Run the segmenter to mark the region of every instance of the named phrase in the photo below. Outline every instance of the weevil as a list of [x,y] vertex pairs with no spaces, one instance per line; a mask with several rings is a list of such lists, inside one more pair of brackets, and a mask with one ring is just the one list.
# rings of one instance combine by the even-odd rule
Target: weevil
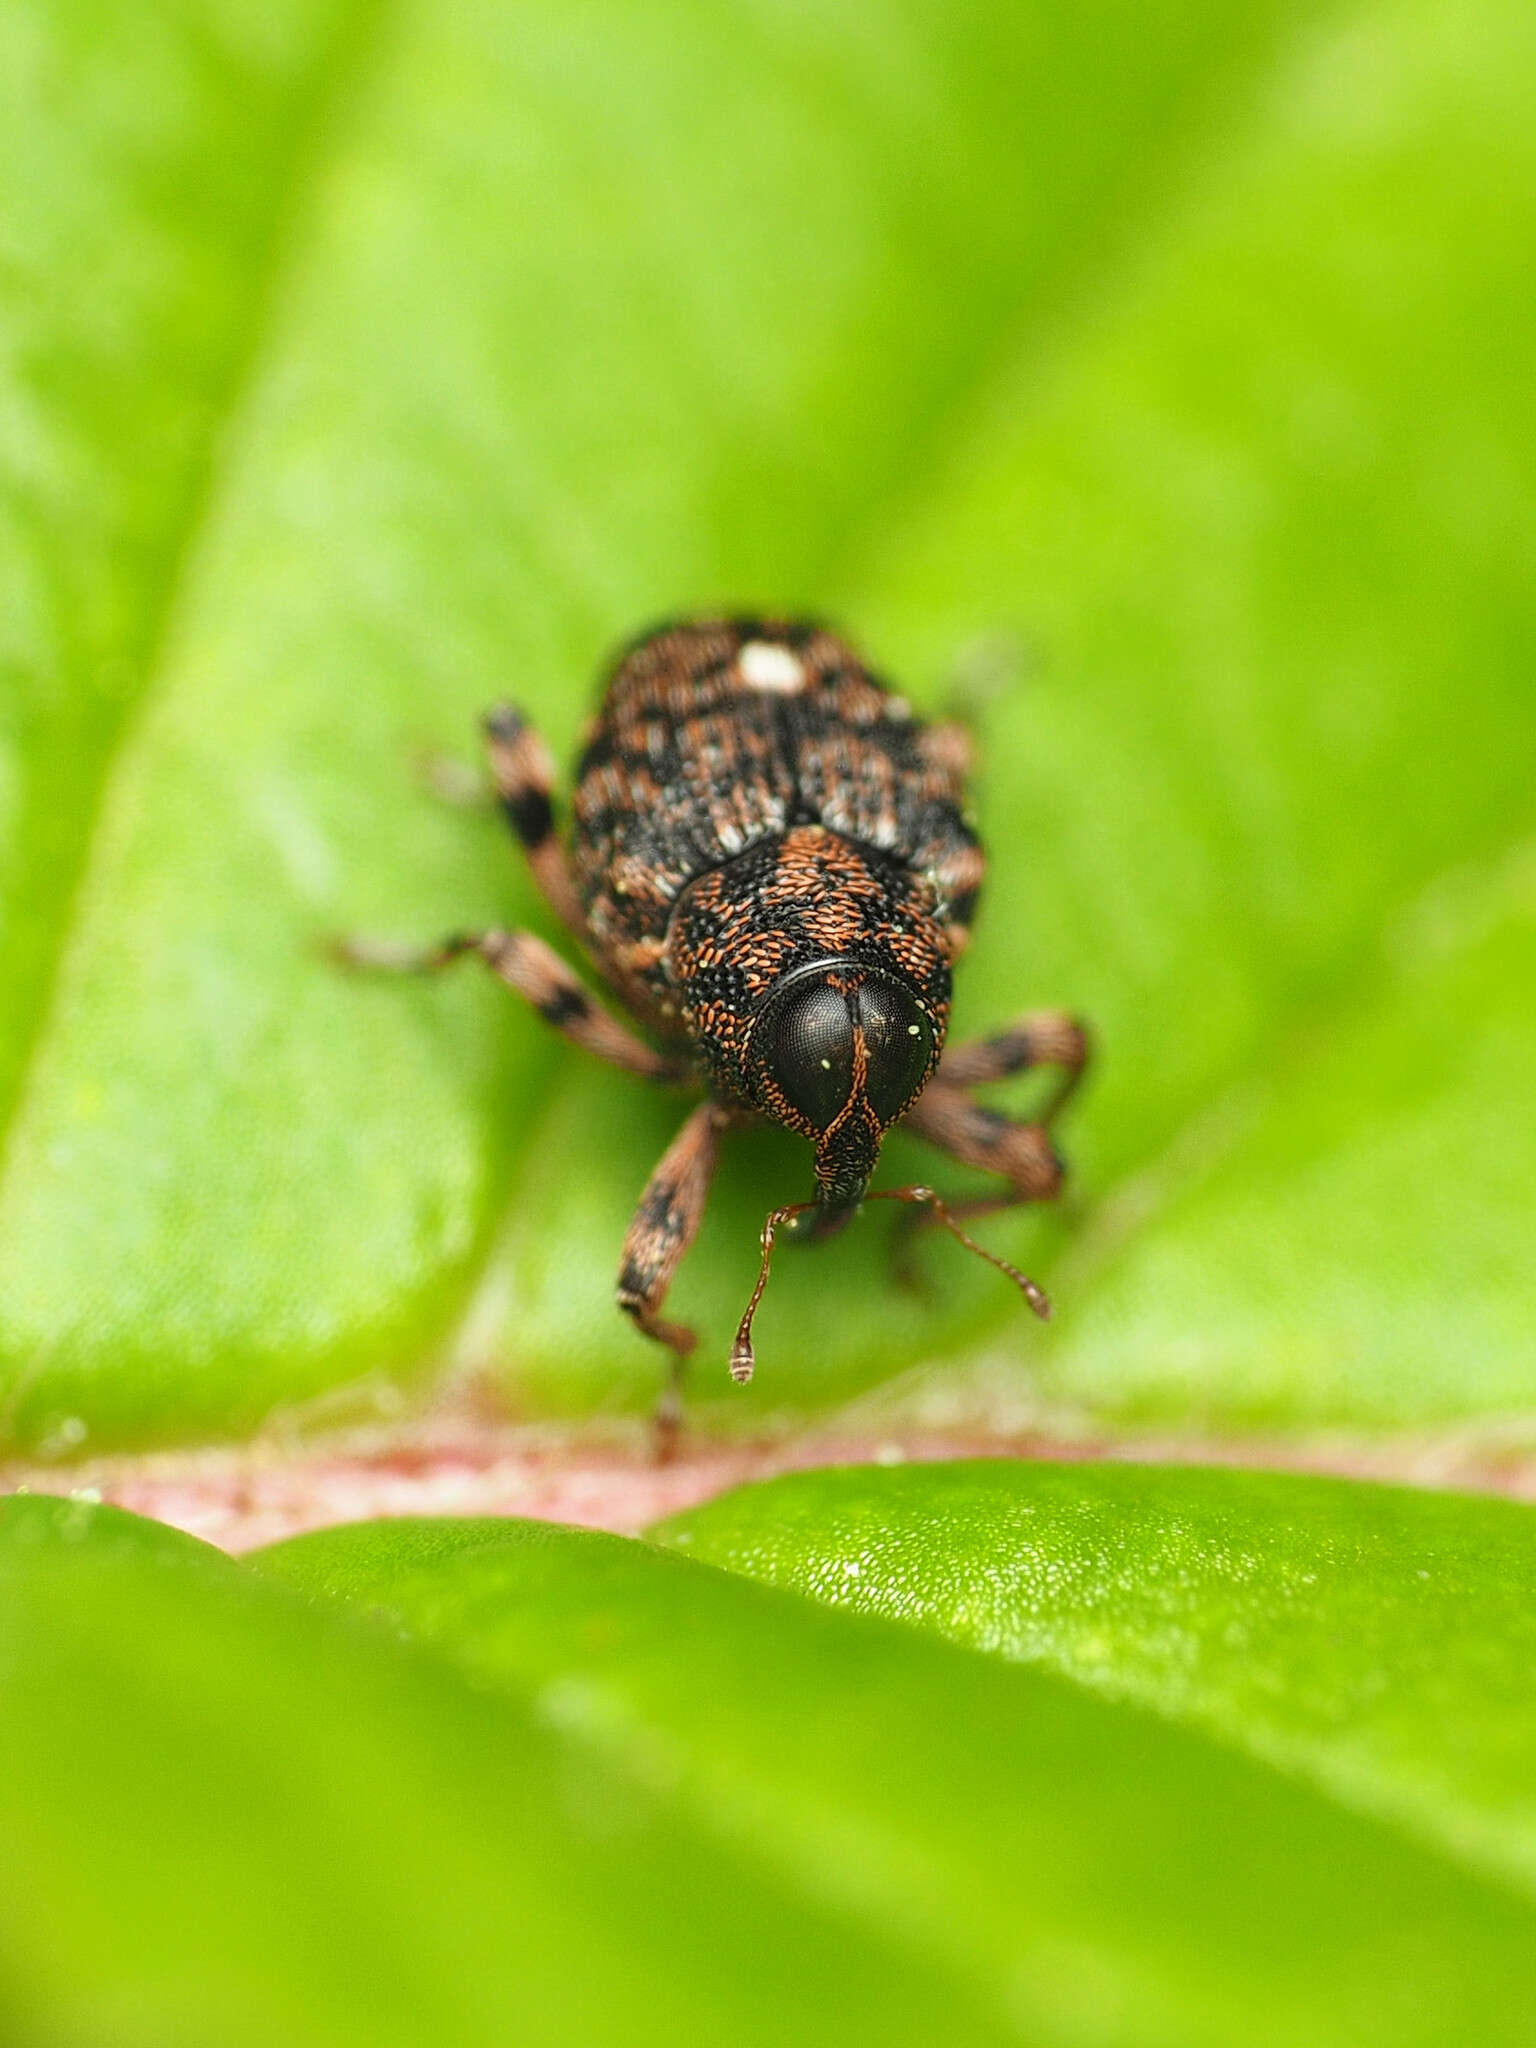
[[[1064,1174],[1049,1128],[1084,1070],[1088,1043],[1082,1023],[1060,1011],[1029,1013],[994,1037],[947,1049],[953,967],[967,946],[985,871],[984,851],[962,808],[970,745],[961,725],[924,722],[868,668],[846,640],[819,623],[788,618],[705,617],[662,625],[628,645],[611,668],[577,765],[568,844],[556,830],[553,757],[532,725],[510,704],[489,712],[483,723],[498,799],[545,898],[644,1037],[595,1000],[563,958],[533,932],[496,929],[455,934],[427,953],[407,957],[354,940],[342,948],[352,962],[429,970],[473,953],[576,1045],[649,1082],[701,1087],[704,1093],[649,1179],[623,1244],[616,1303],[673,1357],[657,1420],[663,1451],[681,1422],[681,1375],[696,1335],[661,1314],[669,1286],[701,1223],[723,1133],[764,1119],[808,1138],[814,1149],[814,1195],[767,1215],[758,1277],[729,1357],[738,1384],[753,1376],[752,1320],[766,1284],[776,1232],[814,1240],[839,1232],[868,1199],[915,1203],[1017,1283],[1038,1315],[1051,1312],[1040,1287],[962,1231],[955,1216],[1056,1196]],[[1001,1175],[999,1192],[949,1207],[926,1185],[869,1191],[883,1138],[897,1123],[967,1165]],[[1056,1088],[1031,1121],[1014,1120],[974,1099],[977,1087],[1041,1064],[1059,1069]]]

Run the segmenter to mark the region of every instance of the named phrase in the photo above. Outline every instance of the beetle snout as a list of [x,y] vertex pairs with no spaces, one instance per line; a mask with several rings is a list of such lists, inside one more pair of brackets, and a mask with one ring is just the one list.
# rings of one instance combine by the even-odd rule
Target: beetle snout
[[828,1201],[820,1199],[784,1225],[785,1234],[797,1243],[819,1243],[840,1233],[858,1212],[861,1196],[848,1201]]
[[816,1201],[822,1210],[851,1212],[863,1197],[878,1160],[883,1127],[865,1101],[855,1100],[816,1146]]

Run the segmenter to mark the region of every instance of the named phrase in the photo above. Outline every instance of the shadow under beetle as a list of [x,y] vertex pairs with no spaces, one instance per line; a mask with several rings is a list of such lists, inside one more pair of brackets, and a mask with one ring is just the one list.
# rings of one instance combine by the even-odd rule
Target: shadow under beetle
[[[968,1165],[1002,1174],[1007,1191],[954,1206],[968,1215],[1057,1194],[1064,1172],[1047,1131],[1086,1065],[1084,1027],[1060,1012],[1031,1013],[997,1036],[946,1051],[953,964],[966,947],[986,864],[961,808],[970,742],[959,725],[924,725],[869,672],[847,642],[815,622],[721,616],[667,624],[630,645],[616,662],[578,763],[569,851],[555,834],[550,752],[516,709],[499,707],[484,722],[499,799],[543,893],[620,1002],[664,1049],[659,1051],[594,1002],[568,965],[533,933],[495,930],[455,935],[430,952],[407,958],[357,940],[340,949],[354,963],[428,970],[474,952],[574,1043],[645,1079],[706,1089],[646,1186],[624,1244],[616,1300],[643,1331],[672,1350],[674,1368],[657,1417],[664,1452],[681,1422],[681,1373],[695,1334],[660,1315],[667,1289],[700,1224],[723,1130],[764,1117],[810,1139],[815,1149],[815,1196],[767,1216],[760,1273],[731,1351],[731,1377],[745,1383],[754,1369],[751,1329],[778,1231],[818,1239],[842,1229],[866,1198],[914,1202],[1014,1280],[1041,1317],[1050,1307],[1036,1283],[968,1237],[929,1187],[868,1191],[883,1136],[897,1122]],[[1062,1069],[1062,1080],[1034,1122],[1015,1121],[971,1099],[974,1087],[1043,1063]]]

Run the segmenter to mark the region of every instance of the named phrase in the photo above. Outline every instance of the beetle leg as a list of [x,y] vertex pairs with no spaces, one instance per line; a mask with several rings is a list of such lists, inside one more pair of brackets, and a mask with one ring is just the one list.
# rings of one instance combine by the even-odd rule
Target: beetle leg
[[[946,1085],[943,1067],[904,1119],[904,1127],[967,1165],[1007,1176],[1009,1190],[950,1203],[952,1216],[973,1218],[1030,1201],[1052,1199],[1061,1189],[1064,1165],[1052,1146],[1044,1122],[1023,1123],[973,1101],[958,1088]],[[912,1255],[916,1230],[932,1220],[924,1209],[907,1210],[898,1225],[893,1251],[895,1274],[900,1284],[917,1291],[919,1282]],[[981,1055],[997,1039],[965,1050]]]
[[[891,1249],[892,1273],[897,1285],[910,1293],[921,1295],[930,1292],[914,1256],[919,1231],[930,1228],[936,1220],[929,1210],[915,1205],[903,1209],[896,1220]],[[946,1204],[950,1217],[970,1222],[1021,1205],[1027,1198],[1011,1189],[1003,1193],[952,1200]]]
[[686,1361],[697,1340],[692,1329],[664,1320],[659,1312],[676,1271],[698,1231],[717,1161],[719,1135],[727,1120],[715,1104],[705,1102],[692,1111],[650,1178],[626,1235],[616,1290],[616,1301],[644,1333],[670,1348],[673,1355],[670,1377],[657,1406],[655,1421],[657,1457],[664,1462],[674,1451],[682,1419],[682,1382]]
[[570,868],[566,851],[555,831],[551,796],[555,766],[545,741],[512,705],[500,705],[485,716],[483,723],[492,773],[503,812],[525,852],[536,883],[563,924],[585,943],[589,937],[585,915]]
[[1047,1011],[1028,1014],[1000,1034],[945,1051],[936,1079],[939,1086],[960,1090],[995,1081],[1039,1065],[1051,1065],[1062,1069],[1062,1079],[1034,1121],[1047,1127],[1078,1086],[1087,1065],[1090,1047],[1085,1025],[1062,1011]]
[[1005,1175],[1017,1201],[1050,1199],[1060,1191],[1065,1168],[1052,1147],[1043,1122],[1021,1122],[971,1100],[962,1090],[936,1078],[906,1115],[903,1126],[967,1165]]
[[626,1071],[657,1082],[678,1082],[692,1078],[689,1067],[651,1048],[593,1000],[568,964],[535,934],[496,930],[452,935],[430,951],[412,952],[360,939],[339,940],[332,950],[337,958],[349,965],[410,973],[434,972],[471,953],[478,954],[506,984],[524,996],[547,1022],[584,1049]]

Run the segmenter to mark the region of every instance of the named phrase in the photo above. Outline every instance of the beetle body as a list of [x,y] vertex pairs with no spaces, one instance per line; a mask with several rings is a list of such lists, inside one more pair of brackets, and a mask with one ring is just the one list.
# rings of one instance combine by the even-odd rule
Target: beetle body
[[[563,959],[531,932],[464,933],[408,962],[353,943],[350,960],[432,968],[473,950],[569,1038],[634,1074],[705,1089],[645,1190],[624,1246],[616,1298],[641,1329],[686,1358],[694,1333],[661,1318],[661,1303],[702,1216],[721,1134],[735,1123],[768,1119],[804,1136],[814,1145],[815,1197],[768,1216],[760,1276],[731,1357],[737,1379],[751,1373],[750,1325],[778,1225],[815,1237],[839,1229],[866,1196],[884,1134],[898,1121],[959,1160],[1002,1176],[1003,1190],[971,1210],[1054,1195],[1062,1174],[1047,1128],[1084,1068],[1084,1030],[1060,1012],[1031,1013],[995,1037],[947,1050],[952,968],[967,945],[986,863],[962,807],[969,744],[958,726],[925,724],[875,678],[846,641],[820,625],[784,618],[704,618],[655,628],[619,656],[578,762],[569,849],[556,832],[550,757],[531,725],[511,706],[490,713],[485,726],[499,798],[547,899],[647,1037],[638,1036],[591,998]],[[975,1087],[1040,1063],[1059,1067],[1063,1080],[1033,1121],[1013,1120],[973,1099]],[[883,1191],[923,1204],[976,1251],[930,1188]],[[676,1372],[659,1419],[668,1442],[679,1416]],[[1045,1296],[1005,1261],[983,1252],[1017,1281],[1041,1314]]]
[[[939,1061],[948,1024],[952,963],[965,944],[984,868],[980,846],[961,814],[961,760],[952,735],[923,725],[870,675],[844,640],[823,629],[784,621],[732,620],[663,628],[621,659],[578,767],[573,838],[575,878],[594,945],[634,1007],[662,1036],[689,1049],[722,1103],[775,1120],[813,1139],[823,1197],[846,1208],[864,1192],[883,1132],[915,1099]],[[763,1039],[793,988],[800,990],[813,1067],[788,1089],[764,1057]],[[888,1011],[899,1036],[886,1085],[869,1088],[870,1039]],[[831,985],[853,1014],[846,1039],[816,1016],[816,988]],[[857,1052],[863,1086],[848,1069],[846,1053]]]

